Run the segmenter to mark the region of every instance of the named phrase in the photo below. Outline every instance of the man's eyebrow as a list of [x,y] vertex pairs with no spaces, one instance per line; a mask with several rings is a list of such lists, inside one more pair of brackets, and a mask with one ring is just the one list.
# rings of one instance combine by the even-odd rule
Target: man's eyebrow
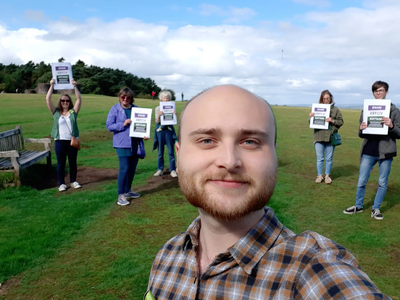
[[[260,130],[256,129],[242,129],[237,132],[241,135],[250,136],[270,137],[269,136],[269,134],[265,131]],[[189,133],[189,136],[200,135],[204,134],[205,135],[214,135],[222,132],[218,129],[214,128],[201,128],[193,131]]]
[[202,134],[209,135],[215,134],[220,131],[214,128],[199,128],[201,129],[197,129],[189,133],[189,136],[200,135]]
[[256,129],[243,129],[239,130],[239,132],[241,135],[250,136],[256,136],[268,138],[270,135],[268,132]]

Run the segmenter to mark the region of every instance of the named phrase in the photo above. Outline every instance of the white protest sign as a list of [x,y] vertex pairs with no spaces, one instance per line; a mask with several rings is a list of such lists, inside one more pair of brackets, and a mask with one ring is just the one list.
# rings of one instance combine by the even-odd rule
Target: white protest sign
[[383,117],[389,117],[390,114],[391,100],[385,99],[365,99],[364,102],[363,117],[363,121],[369,126],[361,132],[364,134],[368,134],[387,135],[388,133],[388,126],[381,123]]
[[175,102],[173,101],[161,101],[160,104],[160,111],[164,112],[163,113],[161,116],[160,121],[161,125],[176,125],[177,123],[177,121],[176,114],[174,114],[175,108]]
[[331,105],[329,104],[323,104],[315,103],[313,104],[312,105],[312,111],[310,112],[314,113],[314,115],[310,120],[310,128],[319,129],[328,129],[329,127],[329,123],[325,121],[330,115],[330,109]]
[[151,116],[152,118],[152,109],[146,108],[144,108],[132,107],[131,114],[131,119],[132,121],[130,127],[130,136],[132,137],[136,137],[141,138],[146,137],[150,138]]
[[54,88],[55,90],[68,89],[74,89],[74,87],[71,82],[73,77],[72,76],[72,68],[70,63],[52,63],[51,65],[52,71],[52,75],[55,81]]

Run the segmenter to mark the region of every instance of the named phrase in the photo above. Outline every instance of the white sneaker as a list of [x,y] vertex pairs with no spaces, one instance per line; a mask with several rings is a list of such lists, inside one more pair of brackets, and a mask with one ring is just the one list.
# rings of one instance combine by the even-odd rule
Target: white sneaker
[[170,172],[171,177],[175,178],[179,176],[178,175],[176,171],[174,170]]
[[65,184],[61,184],[59,188],[59,190],[60,192],[65,191],[67,190],[67,186]]
[[157,170],[157,172],[153,175],[156,176],[162,176],[163,175],[163,171],[161,170]]
[[76,181],[72,183],[71,182],[70,187],[77,189],[81,188],[81,185]]
[[128,202],[124,194],[120,194],[118,197],[117,204],[121,206],[125,206],[130,204],[129,200]]

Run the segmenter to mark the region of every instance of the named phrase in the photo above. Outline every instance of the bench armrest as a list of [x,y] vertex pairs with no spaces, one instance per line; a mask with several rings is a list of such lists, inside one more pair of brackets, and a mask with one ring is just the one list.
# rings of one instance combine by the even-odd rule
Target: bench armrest
[[49,138],[36,139],[32,138],[24,138],[24,142],[29,143],[43,143],[46,151],[47,150],[50,151],[51,149],[50,150],[51,139]]
[[13,150],[9,151],[1,151],[0,153],[0,157],[18,157],[20,156],[18,152],[19,151]]

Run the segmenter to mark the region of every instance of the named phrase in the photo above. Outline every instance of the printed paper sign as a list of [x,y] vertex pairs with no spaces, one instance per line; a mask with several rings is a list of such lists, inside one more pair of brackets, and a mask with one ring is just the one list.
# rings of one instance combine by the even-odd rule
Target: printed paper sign
[[132,107],[131,116],[132,124],[131,122],[130,129],[130,136],[132,137],[136,137],[141,138],[146,137],[150,138],[150,132],[151,122],[152,110],[153,109]]
[[323,104],[316,103],[312,104],[312,111],[314,115],[310,120],[310,128],[319,129],[328,129],[329,127],[329,123],[325,121],[330,115],[330,109],[331,105],[329,104]]
[[174,114],[175,108],[175,101],[166,101],[164,102],[160,102],[160,111],[164,112],[163,113],[160,118],[160,121],[161,125],[176,125],[177,123],[177,121],[176,114]]
[[52,70],[52,75],[55,80],[54,88],[55,90],[66,89],[74,89],[74,87],[71,82],[72,78],[72,68],[70,63],[53,63],[51,64]]
[[385,99],[365,99],[364,101],[363,118],[363,122],[367,123],[367,128],[363,130],[363,134],[371,134],[384,135],[388,134],[388,126],[381,123],[383,117],[389,117],[390,113],[391,100]]

